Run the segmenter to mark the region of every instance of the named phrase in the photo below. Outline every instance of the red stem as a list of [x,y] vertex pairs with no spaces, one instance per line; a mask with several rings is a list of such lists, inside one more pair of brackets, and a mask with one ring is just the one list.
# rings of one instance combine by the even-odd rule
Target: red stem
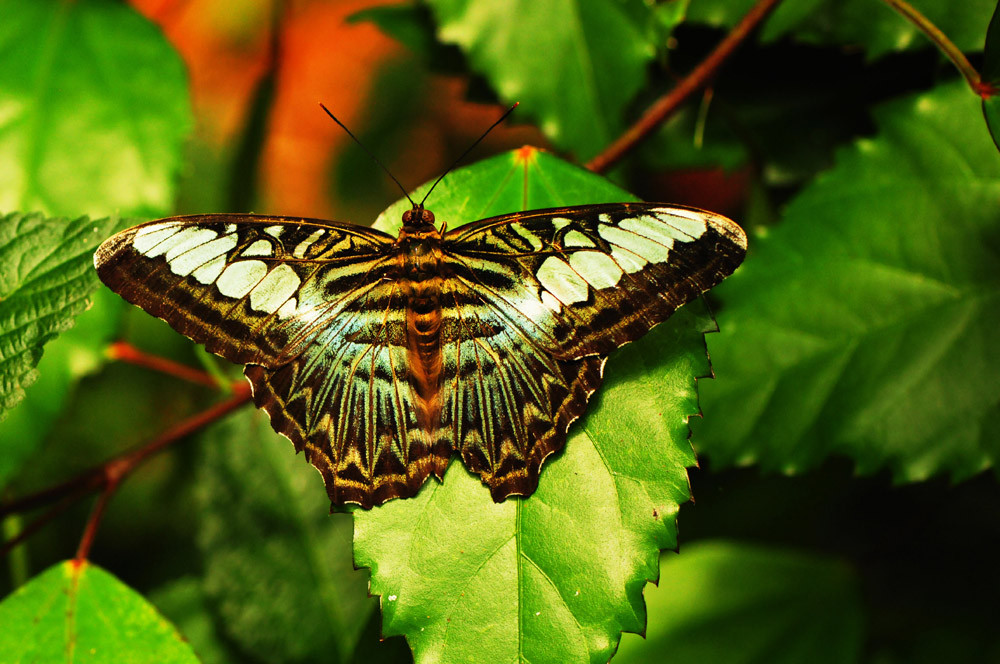
[[759,0],[708,56],[687,76],[683,79],[668,93],[655,102],[635,124],[600,154],[586,164],[586,168],[597,173],[604,173],[616,164],[676,111],[692,94],[705,87],[723,63],[778,4],[782,0]]
[[183,421],[146,444],[87,471],[66,482],[0,506],[0,516],[7,514],[29,510],[51,501],[64,498],[61,502],[26,527],[23,531],[0,547],[0,557],[6,553],[70,506],[78,499],[95,489],[102,488],[102,493],[91,515],[77,551],[77,560],[83,560],[88,554],[107,503],[123,480],[149,457],[228,414],[251,400],[250,384],[241,382],[233,385],[235,396]]
[[153,370],[191,382],[214,388],[220,387],[218,381],[208,373],[184,365],[165,358],[143,352],[126,342],[121,341],[111,344],[107,352],[110,358]]

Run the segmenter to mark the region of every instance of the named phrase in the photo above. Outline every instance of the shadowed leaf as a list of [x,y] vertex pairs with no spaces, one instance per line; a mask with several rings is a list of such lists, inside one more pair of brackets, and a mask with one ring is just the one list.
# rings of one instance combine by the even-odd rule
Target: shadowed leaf
[[666,662],[673,664],[759,664],[852,664],[860,659],[863,632],[862,598],[857,577],[842,562],[786,550],[711,540],[684,547],[680,555],[665,554],[661,561],[661,577],[658,586],[647,586],[645,595],[650,614],[646,638],[625,634],[614,664]]
[[875,112],[880,133],[839,152],[836,167],[809,186],[789,205],[782,224],[750,244],[757,248],[741,269],[715,292],[725,305],[720,314],[721,333],[708,340],[718,378],[702,391],[706,419],[695,428],[697,446],[720,464],[757,462],[766,468],[796,471],[814,466],[832,453],[846,454],[866,473],[889,466],[899,480],[919,480],[941,472],[962,479],[996,464],[1000,449],[994,426],[1000,401],[1000,359],[993,343],[1000,321],[1000,159],[978,117],[977,101],[960,82],[882,107]]

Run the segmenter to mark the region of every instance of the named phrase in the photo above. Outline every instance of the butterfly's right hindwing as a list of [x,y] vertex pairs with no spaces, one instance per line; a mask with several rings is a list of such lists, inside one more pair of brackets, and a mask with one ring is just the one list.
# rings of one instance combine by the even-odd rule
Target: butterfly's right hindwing
[[355,226],[295,218],[221,214],[171,218],[134,227],[106,240],[95,256],[95,265],[102,281],[127,300],[169,323],[176,330],[232,362],[273,366],[286,362],[305,346],[319,324],[362,293],[383,268],[393,238],[378,231]]

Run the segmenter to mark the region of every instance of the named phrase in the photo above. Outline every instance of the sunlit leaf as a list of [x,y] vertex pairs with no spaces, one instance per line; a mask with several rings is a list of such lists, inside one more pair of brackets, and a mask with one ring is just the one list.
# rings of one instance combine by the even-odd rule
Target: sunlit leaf
[[662,15],[651,13],[648,4],[637,0],[620,1],[536,0],[484,3],[471,0],[430,0],[441,42],[460,46],[474,71],[486,77],[504,102],[521,101],[518,117],[531,118],[555,144],[583,159],[593,156],[615,139],[624,126],[624,111],[646,80],[646,68],[660,45],[651,41],[653,34],[662,36]]
[[102,569],[86,562],[66,561],[50,568],[0,602],[0,657],[6,662],[119,662],[159,664],[196,664],[198,660],[188,645],[164,618],[136,592]]
[[179,168],[181,142],[192,123],[182,62],[157,29],[123,2],[64,2],[56,0],[6,0],[0,38],[0,106],[6,110],[0,115],[0,210],[38,210],[55,215],[89,215],[159,216],[171,209],[175,176]]
[[940,472],[963,478],[996,464],[1000,449],[995,427],[1000,407],[1000,360],[994,343],[1000,319],[1000,158],[978,116],[977,100],[963,83],[956,83],[877,109],[878,135],[840,151],[836,167],[809,186],[789,205],[782,224],[751,243],[752,253],[742,268],[715,292],[724,304],[719,317],[722,332],[708,339],[718,380],[705,385],[702,396],[706,419],[695,427],[695,444],[717,463],[758,463],[767,468],[791,471],[812,467],[832,453],[847,454],[866,473],[889,465],[898,479],[918,480]]
[[[372,569],[371,593],[380,595],[385,635],[405,634],[419,663],[479,660],[548,662],[606,661],[615,650],[621,630],[642,631],[646,619],[641,592],[647,580],[657,577],[658,550],[676,546],[675,514],[688,495],[686,468],[695,463],[687,439],[687,417],[698,411],[694,378],[709,373],[701,334],[712,325],[699,306],[688,306],[640,341],[625,347],[609,359],[604,381],[585,420],[573,426],[565,451],[544,465],[538,490],[529,498],[493,503],[488,490],[460,464],[453,461],[442,483],[430,481],[415,498],[391,502],[370,511],[355,510],[355,561]],[[523,150],[493,158],[454,173],[437,188],[428,204],[448,226],[503,212],[558,205],[632,200],[631,196],[596,176],[543,153]],[[405,201],[388,209],[376,224],[385,229],[397,224]]]
[[662,661],[672,664],[802,664],[853,664],[859,661],[863,632],[862,598],[857,577],[843,562],[782,549],[718,541],[682,546],[681,555],[665,554],[662,560],[659,586],[648,585],[645,594],[650,618],[645,640],[636,635],[624,635],[615,664],[651,664]]

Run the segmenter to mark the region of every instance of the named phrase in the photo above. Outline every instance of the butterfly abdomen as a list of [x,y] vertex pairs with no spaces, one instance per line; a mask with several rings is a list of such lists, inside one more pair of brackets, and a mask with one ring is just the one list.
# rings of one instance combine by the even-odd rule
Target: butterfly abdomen
[[418,427],[427,435],[427,440],[433,440],[441,422],[441,383],[443,371],[443,356],[441,340],[442,316],[440,301],[443,277],[439,233],[432,227],[425,227],[415,233],[405,227],[396,243],[399,248],[399,281],[406,296],[406,326],[408,373]]

